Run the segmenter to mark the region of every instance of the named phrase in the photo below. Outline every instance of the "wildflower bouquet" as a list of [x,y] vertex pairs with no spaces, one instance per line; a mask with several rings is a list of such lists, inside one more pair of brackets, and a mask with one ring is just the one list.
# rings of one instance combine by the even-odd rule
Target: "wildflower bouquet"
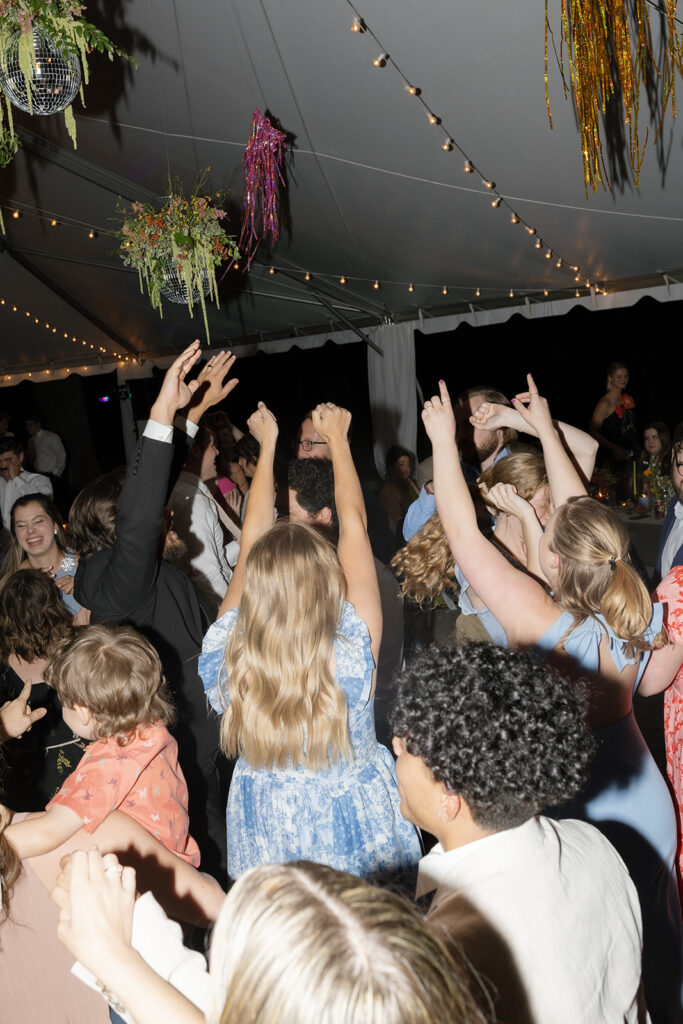
[[118,252],[124,264],[138,270],[141,292],[145,284],[153,308],[163,315],[162,295],[169,297],[174,278],[192,317],[194,303],[200,301],[207,340],[210,344],[205,301],[206,294],[219,306],[215,269],[227,258],[234,261],[240,256],[233,236],[226,233],[221,223],[226,216],[226,212],[212,204],[213,197],[202,194],[203,176],[189,197],[185,197],[181,183],[177,181],[169,182],[171,195],[159,211],[149,204],[134,202],[115,235],[121,240]]
[[[25,83],[28,112],[33,113],[33,89],[39,78],[40,73],[36,42],[41,35],[46,38],[51,49],[58,51],[66,61],[76,58],[81,74],[80,97],[84,106],[83,86],[89,83],[88,55],[94,50],[107,54],[111,61],[116,56],[123,57],[135,64],[135,60],[122,52],[100,29],[80,16],[85,6],[72,0],[0,0],[0,70],[3,80],[7,79],[11,69],[10,65],[17,61]],[[11,101],[6,91],[0,91],[0,168],[5,166],[14,158],[20,143],[14,128]],[[76,149],[76,129],[71,103],[53,109],[64,109],[66,128]]]

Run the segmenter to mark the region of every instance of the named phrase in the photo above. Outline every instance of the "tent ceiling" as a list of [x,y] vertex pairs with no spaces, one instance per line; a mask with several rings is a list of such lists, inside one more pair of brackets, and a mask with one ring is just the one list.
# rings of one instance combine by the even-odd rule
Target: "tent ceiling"
[[[11,166],[0,173],[0,202],[5,210],[6,248],[0,255],[0,373],[21,367],[70,364],[116,353],[149,353],[178,348],[202,328],[183,308],[166,303],[162,321],[139,290],[137,276],[121,266],[111,234],[118,196],[146,199],[163,196],[168,170],[190,186],[198,171],[210,165],[210,187],[231,190],[232,231],[239,233],[242,155],[254,109],[268,110],[293,137],[281,237],[271,257],[264,248],[257,258],[289,272],[272,276],[255,264],[248,276],[231,272],[221,287],[221,309],[209,313],[213,343],[286,334],[290,329],[312,333],[392,317],[415,318],[419,307],[438,314],[465,309],[479,287],[482,307],[507,303],[509,294],[573,294],[573,275],[544,258],[521,225],[512,226],[505,207],[495,210],[478,174],[465,175],[459,152],[442,152],[443,129],[430,125],[420,100],[409,95],[395,67],[373,68],[379,47],[370,35],[349,32],[355,14],[347,0],[91,0],[87,14],[139,58],[136,71],[94,56],[85,112],[76,107],[78,151],[74,154],[59,115],[49,119],[17,115],[26,143]],[[551,56],[550,85],[554,130],[548,127],[543,80],[543,4],[528,0],[504,7],[496,0],[456,5],[450,0],[367,0],[356,9],[450,134],[543,241],[591,280],[617,287],[660,281],[662,272],[683,278],[683,159],[680,124],[667,117],[660,152],[648,149],[639,191],[627,183],[585,199],[576,123]],[[550,0],[551,20],[559,32],[559,0]],[[643,98],[641,134],[645,132],[648,106]],[[19,221],[6,215],[14,207],[24,211]]]

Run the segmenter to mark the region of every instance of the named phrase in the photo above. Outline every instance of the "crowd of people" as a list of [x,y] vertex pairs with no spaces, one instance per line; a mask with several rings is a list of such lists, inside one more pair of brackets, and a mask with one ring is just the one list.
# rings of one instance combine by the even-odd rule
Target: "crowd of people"
[[[361,486],[351,452],[351,414],[327,401],[304,413],[290,463],[283,462],[276,412],[258,401],[243,433],[228,418],[234,356],[220,352],[203,361],[196,341],[169,367],[130,465],[93,480],[74,498],[65,530],[55,500],[56,445],[36,416],[27,423],[32,474],[23,469],[24,449],[11,437],[0,437],[0,496],[5,556],[0,571],[0,989],[6,1018],[40,1024],[168,1023],[173,1024],[426,1024],[683,1023],[680,824],[683,808],[683,433],[654,422],[644,432],[644,451],[669,474],[675,496],[666,515],[652,595],[621,517],[587,493],[600,445],[619,463],[634,455],[637,444],[626,367],[614,363],[588,431],[554,420],[532,377],[511,401],[494,387],[467,387],[453,401],[443,380],[421,413],[433,455],[416,467],[413,454],[395,445],[386,455],[387,479],[380,491]],[[633,716],[634,693],[664,696],[667,778],[657,766]],[[453,610],[456,628],[443,644],[412,643],[404,633],[404,610],[442,604]]]

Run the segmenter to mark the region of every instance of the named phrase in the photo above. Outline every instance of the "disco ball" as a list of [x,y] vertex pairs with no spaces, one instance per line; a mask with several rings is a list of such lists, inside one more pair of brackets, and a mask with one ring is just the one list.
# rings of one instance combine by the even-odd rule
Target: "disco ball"
[[51,115],[68,107],[78,91],[81,83],[81,66],[77,55],[62,53],[51,38],[39,27],[35,27],[32,34],[35,57],[35,63],[30,80],[30,106],[26,82],[18,62],[18,44],[21,33],[18,29],[12,36],[0,63],[0,86],[12,104],[24,111],[43,116]]
[[[177,269],[175,261],[171,256],[164,260],[164,284],[161,288],[161,292],[169,301],[182,304],[189,304],[188,290],[184,279]],[[204,271],[202,277],[202,292],[205,297],[209,291],[209,282],[208,273]],[[193,305],[200,300],[199,288],[194,287],[192,291],[192,301]]]

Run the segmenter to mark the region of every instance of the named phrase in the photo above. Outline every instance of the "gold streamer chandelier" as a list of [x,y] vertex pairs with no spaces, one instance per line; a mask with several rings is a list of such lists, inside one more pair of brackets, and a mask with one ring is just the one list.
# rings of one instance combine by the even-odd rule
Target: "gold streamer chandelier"
[[[676,0],[661,0],[655,8],[660,21],[661,39],[655,56],[648,8],[649,0],[561,0],[561,47],[558,62],[566,97],[569,91],[565,70],[564,46],[568,60],[571,85],[580,132],[586,198],[589,184],[595,193],[599,183],[611,191],[611,185],[604,161],[600,118],[608,112],[610,103],[620,105],[628,136],[629,159],[637,188],[649,133],[649,126],[641,146],[638,123],[641,86],[647,90],[648,98],[656,97],[654,120],[658,122],[653,144],[657,141],[670,102],[675,117],[675,74],[682,71],[682,46],[676,26]],[[548,8],[549,0],[545,0],[545,87],[547,108],[551,129],[552,119],[548,89],[548,36],[552,36]]]

